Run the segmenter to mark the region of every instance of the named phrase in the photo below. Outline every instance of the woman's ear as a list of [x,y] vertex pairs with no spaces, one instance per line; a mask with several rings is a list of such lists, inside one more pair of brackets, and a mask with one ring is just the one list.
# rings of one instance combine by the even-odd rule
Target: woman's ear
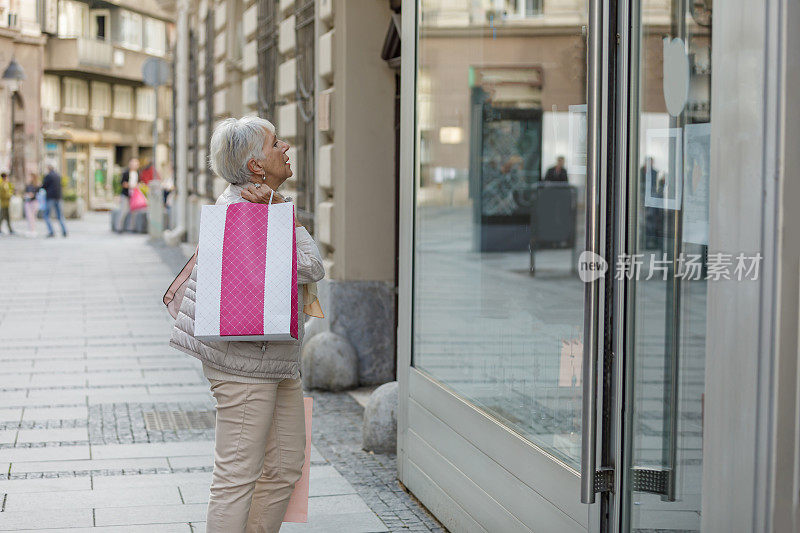
[[247,166],[249,171],[253,174],[260,175],[265,174],[261,166],[255,159],[251,158],[248,162]]

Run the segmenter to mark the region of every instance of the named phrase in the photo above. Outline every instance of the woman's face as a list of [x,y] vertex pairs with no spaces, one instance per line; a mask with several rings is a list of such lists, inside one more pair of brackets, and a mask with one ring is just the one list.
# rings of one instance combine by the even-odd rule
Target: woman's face
[[293,174],[286,151],[291,147],[287,142],[277,139],[274,133],[267,131],[265,141],[262,150],[262,157],[251,160],[249,167],[252,172],[260,177],[266,176],[269,181],[273,181],[274,188],[281,184]]

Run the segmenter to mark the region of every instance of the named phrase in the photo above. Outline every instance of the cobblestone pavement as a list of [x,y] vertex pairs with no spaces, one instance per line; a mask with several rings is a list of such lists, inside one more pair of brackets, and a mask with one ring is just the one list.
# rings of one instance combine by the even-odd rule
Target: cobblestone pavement
[[[70,236],[66,239],[33,239],[0,235],[0,267],[3,273],[0,320],[0,531],[42,531],[146,533],[203,531],[213,459],[213,400],[198,361],[166,346],[172,322],[160,302],[162,293],[184,261],[178,250],[148,244],[146,236],[111,234],[106,213],[88,213],[82,221],[69,221]],[[445,531],[396,481],[394,455],[373,455],[360,450],[361,407],[348,395],[315,392],[309,521],[305,524],[284,524],[281,532]]]
[[442,532],[447,531],[412,495],[405,491],[396,476],[396,455],[367,452],[361,449],[361,429],[363,409],[349,394],[309,391],[309,395],[315,398],[315,416],[312,422],[312,440],[317,448],[351,484],[368,505],[391,531]]

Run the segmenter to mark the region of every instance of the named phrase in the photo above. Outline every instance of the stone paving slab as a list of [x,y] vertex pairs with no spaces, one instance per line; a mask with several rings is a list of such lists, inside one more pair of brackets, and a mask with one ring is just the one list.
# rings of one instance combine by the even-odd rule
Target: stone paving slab
[[167,458],[169,464],[172,469],[187,469],[208,468],[210,469],[213,464],[213,454],[208,455],[181,457],[171,457]]
[[[68,533],[193,533],[190,524],[149,524],[147,525],[125,526],[91,527],[85,528],[81,527],[67,529]],[[28,529],[24,530],[15,530],[15,533],[37,533],[42,530],[37,529]]]
[[71,419],[86,419],[88,410],[86,406],[75,406],[71,407],[41,408],[26,408],[22,417],[22,421],[38,421],[56,419],[60,420]]
[[18,421],[21,419],[23,410],[20,408],[12,408],[8,409],[0,409],[0,422],[11,421]]
[[17,436],[16,443],[53,442],[63,442],[88,441],[88,433],[87,428],[62,428],[60,429],[19,429]]
[[304,524],[286,523],[281,528],[281,532],[286,533],[300,532],[327,533],[339,531],[351,533],[371,533],[386,532],[391,531],[371,512],[349,513],[337,513],[331,514],[318,514],[310,515],[308,523]]
[[213,408],[213,400],[209,398],[208,394],[191,393],[159,394],[150,394],[145,392],[139,393],[134,392],[130,393],[93,392],[86,395],[86,401],[89,405],[98,404],[125,402],[128,403],[157,403],[167,401],[179,401],[183,403],[191,403],[204,402],[209,403]]
[[209,495],[210,475],[209,477],[209,481],[200,483],[184,484],[179,486],[180,493],[183,499],[184,503],[191,504],[207,504],[209,500]]
[[33,368],[33,361],[29,360],[19,360],[15,361],[8,361],[3,363],[2,367],[0,367],[0,373],[4,376],[9,373],[20,372],[20,371],[29,370]]
[[213,456],[214,445],[213,441],[200,441],[194,442],[154,443],[92,446],[92,455],[94,459],[149,457],[190,456],[200,455],[206,457]]
[[58,461],[84,459],[90,459],[90,450],[88,446],[80,446],[58,447],[55,446],[51,447],[19,448],[6,448],[0,449],[0,456],[5,460],[12,461],[15,465],[31,462]]
[[8,495],[17,494],[23,494],[41,492],[51,492],[60,493],[66,491],[74,491],[91,490],[92,486],[92,481],[90,477],[85,476],[84,477],[52,478],[4,480],[0,478],[0,492]]
[[93,477],[93,486],[95,490],[102,490],[129,487],[147,487],[170,486],[182,487],[199,484],[204,486],[207,493],[213,475],[209,472],[183,473],[149,474],[122,476],[97,476]]
[[138,458],[95,460],[45,461],[23,462],[12,462],[10,474],[36,472],[61,472],[68,473],[112,470],[116,471],[161,468],[168,468],[167,459],[162,457],[156,458]]
[[130,488],[120,488],[116,489],[68,491],[7,494],[4,509],[8,511],[28,510],[32,511],[60,509],[92,509],[135,506],[154,506],[167,504],[180,505],[182,501],[181,495],[177,487],[165,487]]
[[66,530],[67,528],[90,527],[94,524],[92,509],[66,509],[50,513],[32,513],[28,511],[5,511],[0,514],[0,531],[31,530],[42,530],[51,529]]
[[175,504],[171,505],[157,505],[121,507],[94,509],[95,524],[99,526],[122,525],[151,524],[157,524],[171,522],[187,522],[205,520],[207,504]]

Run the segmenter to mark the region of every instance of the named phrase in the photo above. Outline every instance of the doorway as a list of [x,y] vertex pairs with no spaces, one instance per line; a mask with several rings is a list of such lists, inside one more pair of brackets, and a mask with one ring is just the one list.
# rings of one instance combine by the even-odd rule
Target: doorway
[[700,531],[701,512],[706,334],[706,303],[708,279],[709,207],[711,128],[711,2],[658,2],[648,0],[630,5],[630,113],[628,117],[627,175],[636,177],[628,180],[627,249],[639,274],[628,279],[624,343],[625,403],[622,412],[622,480],[620,525],[622,531]]
[[89,208],[95,210],[102,210],[114,208],[114,192],[111,171],[114,165],[114,150],[110,147],[97,147],[93,146],[90,151],[90,173],[89,196]]
[[607,167],[596,165],[596,194],[603,194],[602,227],[586,229],[605,236],[594,251],[604,254],[608,267],[602,292],[598,288],[596,313],[607,318],[586,323],[586,332],[598,327],[596,363],[596,390],[584,389],[584,405],[593,405],[598,420],[584,430],[584,449],[596,463],[583,469],[584,492],[601,493],[600,531],[637,532],[695,532],[701,529],[707,290],[710,262],[708,253],[711,116],[711,43],[712,15],[710,2],[644,2],[611,2],[605,5],[604,18],[620,47],[609,44],[601,59],[596,57],[610,81],[593,106],[590,94],[589,112],[604,116],[597,131],[605,131],[611,142],[594,145],[594,157],[606,155]]

